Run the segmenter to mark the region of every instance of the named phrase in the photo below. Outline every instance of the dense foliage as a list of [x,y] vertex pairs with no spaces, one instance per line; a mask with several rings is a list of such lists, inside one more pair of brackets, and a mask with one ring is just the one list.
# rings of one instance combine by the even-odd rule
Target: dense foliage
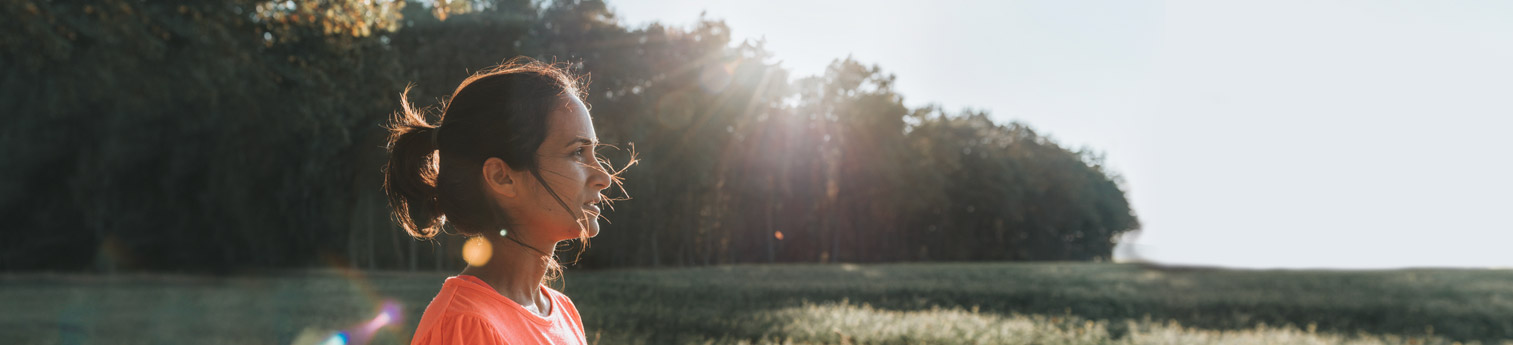
[[19,1],[0,3],[0,109],[11,118],[0,131],[0,206],[7,222],[0,269],[211,269],[345,265],[373,268],[456,268],[457,239],[415,242],[391,225],[380,187],[384,120],[396,109],[399,92],[413,82],[412,100],[440,101],[469,73],[518,55],[565,62],[592,76],[589,99],[601,139],[625,150],[606,153],[612,161],[625,162],[632,147],[642,160],[625,175],[630,198],[605,214],[611,222],[579,261],[584,266],[698,265],[739,262],[849,262],[947,260],[1096,260],[1108,258],[1119,234],[1139,228],[1115,173],[1105,170],[1097,153],[1065,148],[1022,124],[995,124],[984,112],[948,113],[935,107],[909,108],[893,87],[895,76],[849,59],[837,60],[820,76],[791,77],[758,42],[732,42],[724,22],[702,19],[689,27],[626,27],[601,1],[554,1],[545,7],[527,0],[421,3],[386,1]]

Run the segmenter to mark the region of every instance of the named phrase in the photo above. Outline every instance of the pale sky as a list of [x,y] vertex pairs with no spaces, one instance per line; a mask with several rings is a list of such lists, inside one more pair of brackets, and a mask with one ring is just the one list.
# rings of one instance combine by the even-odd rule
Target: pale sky
[[689,26],[701,14],[728,22],[735,40],[766,38],[768,48],[796,75],[818,75],[831,60],[848,56],[898,75],[898,90],[911,107],[935,102],[953,110],[969,107],[989,110],[1000,122],[1021,121],[1071,147],[1088,146],[1107,153],[1109,165],[1125,177],[1128,197],[1146,229],[1117,251],[1127,260],[1129,249],[1154,262],[1257,268],[1513,267],[1513,159],[1513,134],[1513,68],[1513,1],[980,1],[771,1],[609,0],[625,25],[639,26],[655,21],[674,26]]

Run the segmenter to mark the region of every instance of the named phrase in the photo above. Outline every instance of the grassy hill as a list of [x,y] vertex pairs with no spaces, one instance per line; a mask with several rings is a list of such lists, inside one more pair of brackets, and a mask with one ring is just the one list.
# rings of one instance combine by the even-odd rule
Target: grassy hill
[[[1077,263],[934,263],[926,264],[745,265],[676,269],[569,271],[557,287],[573,298],[583,317],[591,344],[867,343],[872,344],[1258,344],[1281,343],[1340,344],[1513,344],[1513,270],[1245,271],[1206,269],[1156,269],[1133,265]],[[395,300],[404,306],[404,320],[377,335],[376,343],[406,343],[420,314],[447,274],[330,271],[221,277],[163,275],[124,275],[110,276],[19,274],[0,276],[0,304],[12,312],[0,313],[0,343],[289,343],[302,333],[313,334],[350,327],[372,319],[382,301]]]

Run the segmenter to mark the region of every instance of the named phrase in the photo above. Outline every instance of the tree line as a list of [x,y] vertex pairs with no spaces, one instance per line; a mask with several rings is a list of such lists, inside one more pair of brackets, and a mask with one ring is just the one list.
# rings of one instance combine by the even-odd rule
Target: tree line
[[443,100],[467,74],[520,55],[567,63],[591,77],[588,100],[601,141],[621,147],[604,153],[610,161],[624,163],[634,149],[641,162],[625,172],[627,199],[604,213],[609,222],[587,251],[564,251],[582,267],[706,265],[753,262],[843,262],[1109,259],[1119,234],[1139,228],[1117,174],[1105,168],[1097,151],[1068,149],[1021,123],[995,123],[985,111],[948,112],[937,106],[907,107],[894,87],[895,75],[848,58],[836,60],[819,76],[792,76],[760,42],[734,42],[724,22],[702,18],[692,25],[627,27],[602,1],[554,1],[546,5],[527,0],[420,3],[397,1],[21,1],[0,4],[0,107],[10,118],[0,132],[0,200],[7,223],[0,268],[8,270],[211,270],[327,266],[385,269],[456,269],[460,238],[414,241],[391,224],[380,185],[385,119],[398,108],[398,93],[411,83],[421,105]]

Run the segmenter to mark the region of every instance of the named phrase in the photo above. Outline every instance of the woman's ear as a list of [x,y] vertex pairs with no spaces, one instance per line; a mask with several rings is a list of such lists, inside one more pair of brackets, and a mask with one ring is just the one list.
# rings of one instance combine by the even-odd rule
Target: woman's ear
[[513,198],[518,195],[517,188],[520,185],[514,181],[511,175],[512,171],[508,165],[500,159],[496,157],[491,157],[486,160],[482,168],[482,174],[486,187],[495,194],[501,195],[506,197]]

